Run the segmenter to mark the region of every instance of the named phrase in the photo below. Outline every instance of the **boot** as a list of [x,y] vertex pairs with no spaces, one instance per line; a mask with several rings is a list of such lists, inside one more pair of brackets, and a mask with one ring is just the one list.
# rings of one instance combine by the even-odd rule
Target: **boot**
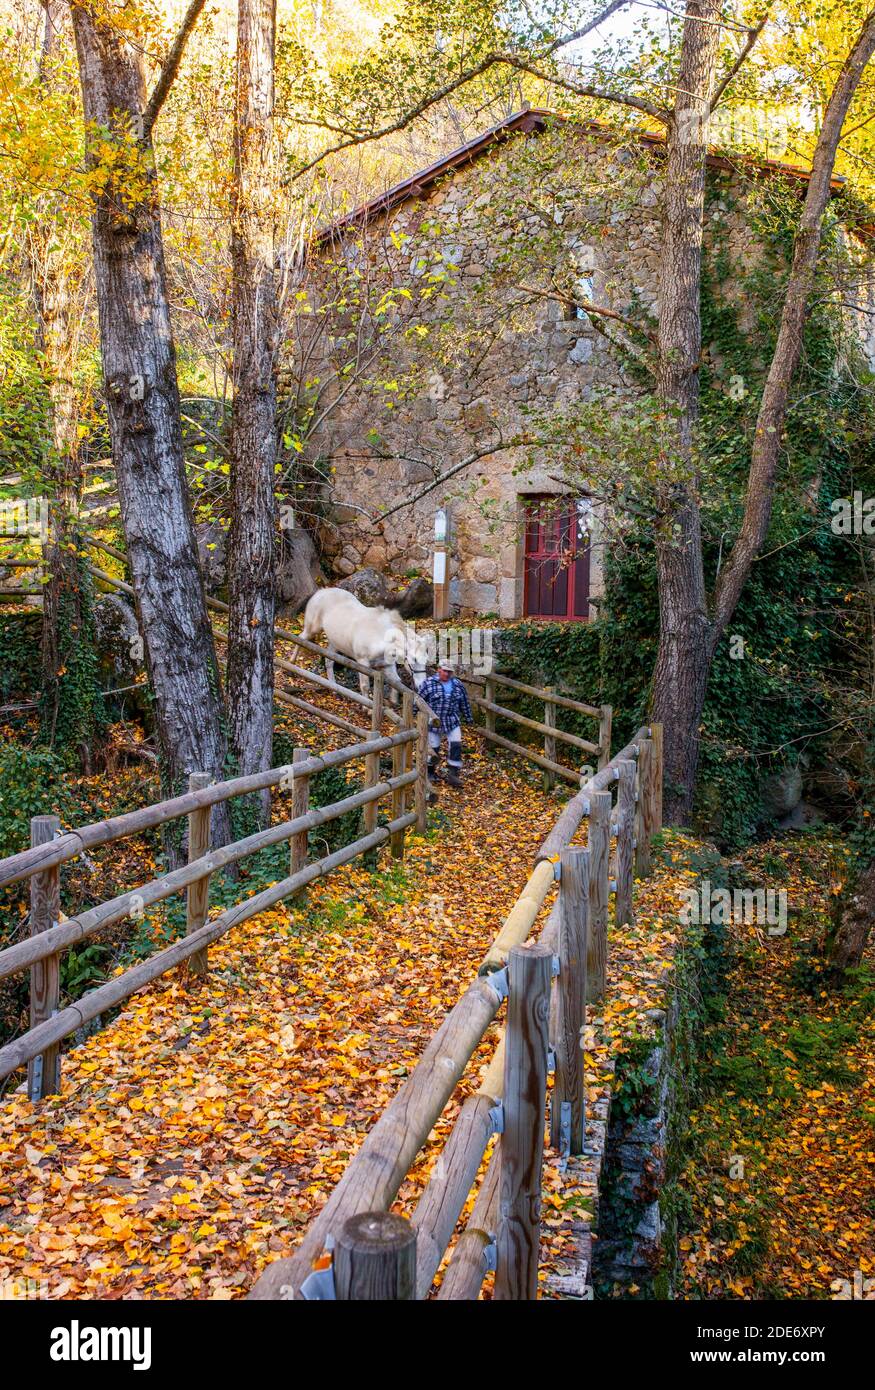
[[445,782],[450,786],[456,789],[460,789],[462,785],[461,769],[449,766],[444,776]]

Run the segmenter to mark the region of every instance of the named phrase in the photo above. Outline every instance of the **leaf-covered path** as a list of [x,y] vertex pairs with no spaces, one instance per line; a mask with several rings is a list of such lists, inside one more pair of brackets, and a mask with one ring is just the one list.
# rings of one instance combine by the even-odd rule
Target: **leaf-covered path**
[[844,848],[827,834],[804,841],[787,841],[755,848],[742,861],[754,881],[776,883],[788,893],[789,927],[786,935],[769,935],[742,924],[730,929],[731,960],[723,1015],[710,1031],[711,1059],[706,1063],[700,1100],[691,1116],[690,1156],[680,1182],[689,1207],[681,1240],[681,1295],[688,1298],[875,1299],[875,943],[871,944],[863,965],[841,991],[824,977],[822,958],[809,950],[825,931],[830,901],[844,873]]
[[[376,875],[355,863],[312,888],[309,895],[242,925],[210,950],[209,980],[193,985],[178,972],[130,1001],[123,1014],[64,1058],[63,1096],[35,1107],[16,1093],[0,1109],[0,1279],[44,1281],[48,1297],[231,1297],[244,1291],[267,1260],[291,1246],[467,981],[530,870],[534,853],[559,807],[506,762],[473,756],[463,793],[444,792],[435,830],[412,841],[402,870],[385,853]],[[413,1176],[426,1170],[435,1151],[429,1143]]]

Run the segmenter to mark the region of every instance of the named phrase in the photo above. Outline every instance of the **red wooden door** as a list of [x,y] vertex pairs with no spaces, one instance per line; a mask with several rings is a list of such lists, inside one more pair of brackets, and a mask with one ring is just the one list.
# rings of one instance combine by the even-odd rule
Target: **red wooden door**
[[589,539],[585,524],[588,512],[588,502],[579,500],[542,496],[527,499],[524,569],[524,615],[556,621],[587,621],[589,602]]

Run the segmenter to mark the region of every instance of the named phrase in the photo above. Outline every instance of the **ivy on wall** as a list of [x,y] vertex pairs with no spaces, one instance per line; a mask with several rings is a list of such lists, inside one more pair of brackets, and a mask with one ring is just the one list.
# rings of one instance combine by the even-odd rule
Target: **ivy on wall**
[[[858,547],[832,532],[830,504],[875,474],[875,435],[866,387],[872,375],[857,358],[833,294],[819,290],[814,297],[785,437],[784,458],[768,540],[714,660],[703,718],[697,801],[698,826],[732,849],[775,826],[763,801],[763,778],[803,762],[807,773],[848,754],[839,731],[846,724],[838,707],[861,674],[858,665],[861,575]],[[704,476],[702,506],[706,575],[710,584],[738,529],[758,404],[772,351],[799,203],[789,189],[754,190],[746,213],[761,252],[743,264],[729,242],[731,196],[728,183],[711,187],[707,212],[710,219],[702,288],[701,434]],[[658,604],[652,538],[647,521],[640,521],[606,554],[606,594],[591,625],[526,624],[504,634],[507,672],[532,683],[554,683],[583,700],[614,705],[614,749],[625,743],[645,717],[658,628]],[[841,227],[833,214],[824,243],[825,261],[841,257]]]
[[0,663],[0,702],[24,701],[32,697],[38,692],[40,679],[39,651],[41,638],[42,616],[38,609],[0,612],[0,652],[2,656]]

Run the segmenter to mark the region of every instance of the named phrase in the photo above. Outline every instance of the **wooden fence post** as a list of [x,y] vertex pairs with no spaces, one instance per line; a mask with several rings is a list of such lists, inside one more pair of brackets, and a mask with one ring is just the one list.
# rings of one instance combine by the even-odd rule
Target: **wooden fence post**
[[333,1255],[335,1296],[338,1301],[383,1301],[414,1300],[416,1279],[416,1231],[408,1219],[390,1212],[359,1213],[347,1219],[340,1232]]
[[544,1141],[544,1111],[546,1096],[548,1032],[553,953],[549,946],[538,943],[529,948],[512,947],[508,960],[509,992],[506,1037],[504,1100],[504,1129],[501,1142],[500,1219],[494,1299],[499,1300],[531,1300],[537,1298],[539,1255],[542,1168]]
[[[60,956],[56,954],[32,964],[30,971],[30,1028],[49,1019],[59,1006],[60,974]],[[60,878],[58,865],[32,875],[30,886],[30,936],[49,930],[58,920],[60,911]],[[47,1095],[60,1093],[60,1053],[58,1044],[54,1044],[28,1063],[27,1091],[30,1101],[38,1101]],[[60,818],[55,815],[42,815],[31,818],[31,847],[52,841],[60,827]]]
[[[372,700],[371,739],[380,738],[383,716],[384,692],[384,673],[380,668],[373,672]],[[366,756],[365,788],[372,788],[379,781],[380,753],[371,753]],[[364,827],[366,835],[372,833],[377,825],[378,805],[376,801],[370,801],[364,808]]]
[[[487,677],[485,681],[485,697],[486,701],[493,704],[497,703],[497,683],[494,678]],[[496,717],[493,711],[484,710],[484,723],[485,727],[488,731],[495,732],[496,724]]]
[[[557,727],[557,708],[556,703],[545,697],[544,706],[544,724],[553,727]],[[557,742],[555,738],[545,734],[544,739],[544,755],[552,761],[556,762],[557,752]],[[543,775],[544,790],[552,789],[555,785],[555,773],[545,768]],[[554,693],[554,687],[547,685],[545,692]]]
[[636,820],[635,788],[636,782],[636,767],[632,760],[622,760],[617,763],[618,774],[617,827],[615,866],[616,892],[615,897],[615,922],[618,927],[633,921],[633,863]]
[[558,993],[558,1014],[555,1040],[556,1062],[551,1111],[551,1145],[565,1155],[582,1153],[585,1134],[585,1102],[582,1033],[585,1023],[587,988],[587,947],[589,904],[589,849],[574,847],[561,850],[559,947],[560,973],[556,985]]
[[606,986],[608,908],[609,894],[610,824],[612,800],[610,792],[590,792],[589,799],[590,805],[588,826],[589,872],[589,919],[587,981],[587,1000],[593,1002],[604,998]]
[[637,791],[636,838],[635,865],[636,873],[640,876],[647,876],[651,871],[651,855],[650,836],[652,832],[652,800],[651,787],[653,771],[652,744],[651,739],[642,739],[639,744]]
[[610,761],[611,755],[612,720],[612,706],[603,704],[600,708],[599,743],[598,770],[600,770]]
[[[413,750],[412,741],[393,749],[393,772],[395,776],[407,772],[412,768]],[[413,692],[405,690],[402,696],[402,719],[401,728],[406,731],[412,730],[415,726],[413,699]],[[403,787],[393,794],[392,803],[392,819],[405,815],[407,807],[407,788]],[[404,859],[406,830],[394,833],[392,840],[392,853],[395,858]]]
[[[292,819],[306,814],[309,809],[310,790],[309,785],[309,775],[295,773],[294,765],[305,761],[310,755],[310,751],[304,747],[294,747],[293,752],[292,777]],[[292,836],[290,840],[290,875],[298,872],[306,863],[308,851],[308,832],[304,830]]]
[[429,747],[428,743],[429,717],[426,711],[420,708],[417,714],[418,737],[416,748],[416,761],[417,779],[415,783],[415,806],[417,817],[417,831],[424,833],[427,827],[427,800]]
[[652,746],[652,775],[651,779],[652,795],[652,809],[651,820],[653,834],[662,830],[664,765],[663,760],[663,726],[660,722],[650,726]]
[[[392,749],[392,777],[398,777],[403,773],[406,750],[406,745],[395,745]],[[393,859],[400,860],[404,858],[404,835],[403,831],[393,831],[390,837],[390,843],[391,855]],[[391,819],[395,821],[403,812],[403,789],[397,788],[392,790],[391,801]]]
[[[210,848],[211,806],[193,810],[188,817],[188,862],[190,863],[208,853]],[[208,913],[210,876],[207,875],[188,886],[187,893],[186,934],[190,935],[206,923]],[[207,947],[193,955],[188,962],[188,975],[206,976],[208,968]],[[199,791],[212,784],[210,773],[196,772],[189,775],[189,791]]]

